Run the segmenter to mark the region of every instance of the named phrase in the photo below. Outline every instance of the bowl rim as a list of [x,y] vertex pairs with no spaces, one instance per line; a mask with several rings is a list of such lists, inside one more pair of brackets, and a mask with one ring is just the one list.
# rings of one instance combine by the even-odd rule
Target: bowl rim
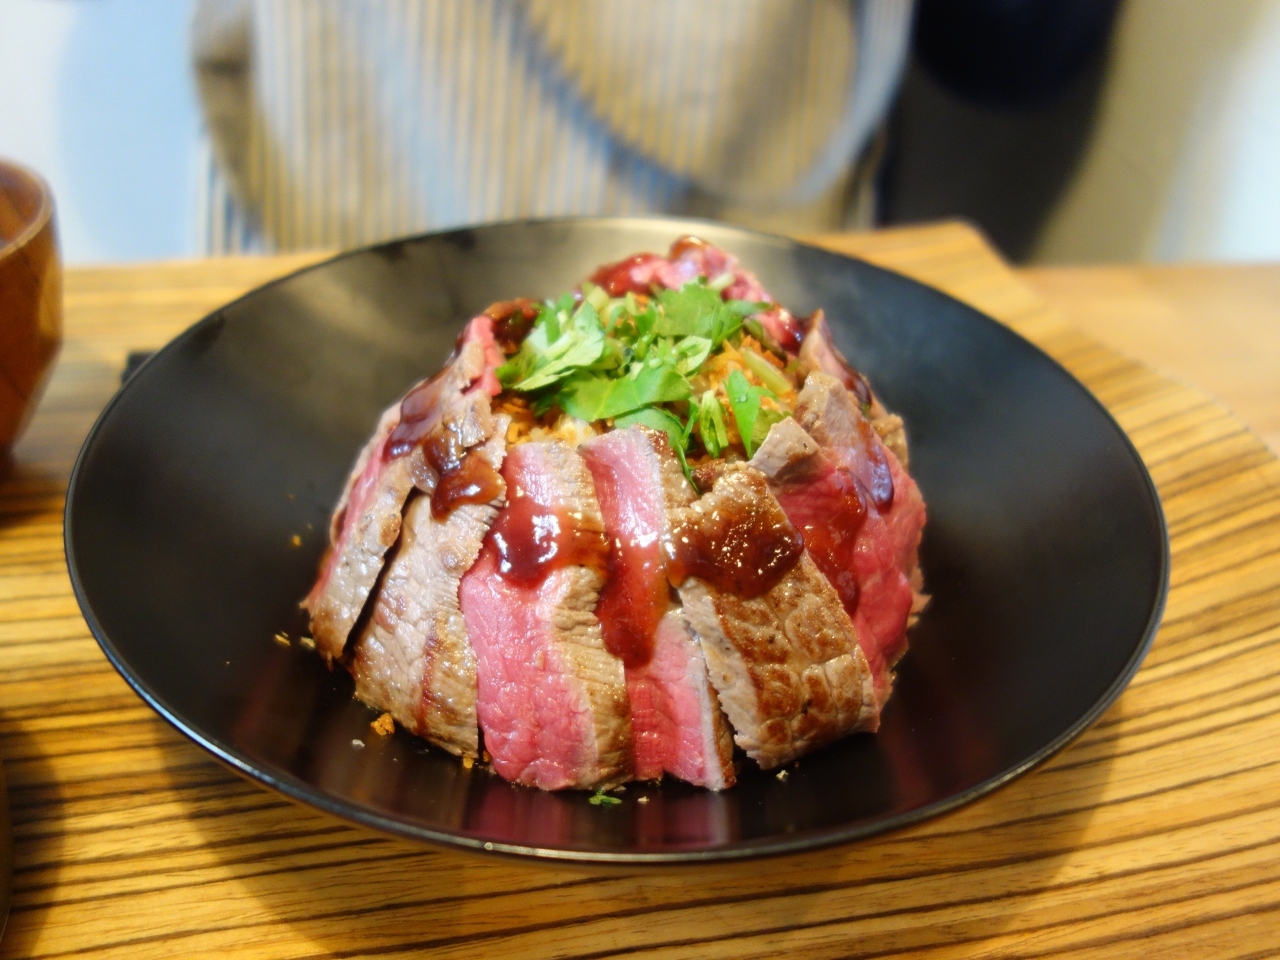
[[11,240],[0,242],[0,263],[15,255],[33,241],[45,228],[52,219],[54,211],[54,204],[52,191],[48,181],[33,169],[21,163],[5,158],[0,158],[0,170],[11,173],[36,189],[39,199],[39,205],[33,217],[29,218],[20,231]]

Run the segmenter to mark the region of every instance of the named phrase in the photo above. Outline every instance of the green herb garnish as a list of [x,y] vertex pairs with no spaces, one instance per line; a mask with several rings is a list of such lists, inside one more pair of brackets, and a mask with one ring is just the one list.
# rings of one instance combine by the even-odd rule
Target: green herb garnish
[[517,354],[495,372],[503,386],[526,392],[550,385],[576,369],[592,364],[602,356],[605,340],[604,330],[597,312],[590,302],[584,301],[570,314],[560,306],[543,308]]
[[767,397],[777,401],[776,395],[767,389],[750,385],[739,369],[730,373],[725,385],[730,405],[748,458],[752,457],[773,424],[789,415],[776,409],[762,407],[762,398]]
[[588,802],[593,805],[618,805],[622,802],[619,798],[607,795],[603,790],[599,790],[588,799]]
[[[717,286],[700,279],[677,290],[662,290],[649,300],[632,295],[610,299],[602,288],[584,283],[581,297],[567,294],[542,306],[519,350],[496,372],[503,387],[526,395],[536,416],[558,407],[570,416],[589,422],[612,420],[617,429],[637,423],[666,433],[688,476],[686,455],[695,431],[708,454],[719,457],[730,442],[722,401],[712,389],[695,396],[693,382],[702,368],[727,342],[740,347],[745,322],[753,334],[763,329],[752,317],[772,304],[723,299]],[[742,352],[743,361],[766,388],[751,386],[740,371],[733,371],[723,385],[748,457],[752,455],[771,424],[787,414],[761,406],[761,399],[792,390],[792,382],[763,357],[749,349]]]
[[675,367],[662,364],[651,364],[640,362],[634,372],[628,372],[618,379],[612,379],[586,371],[576,375],[563,384],[557,396],[558,405],[570,415],[586,421],[614,418],[657,403],[685,400],[691,395],[691,389],[687,380]]
[[711,457],[719,457],[722,450],[729,445],[729,438],[721,404],[712,390],[707,390],[702,395],[698,409],[698,429],[704,447]]

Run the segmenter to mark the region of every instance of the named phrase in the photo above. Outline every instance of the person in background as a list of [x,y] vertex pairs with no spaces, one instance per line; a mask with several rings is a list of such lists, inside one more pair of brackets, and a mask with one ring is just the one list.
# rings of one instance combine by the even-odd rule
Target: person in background
[[911,0],[258,0],[197,0],[192,31],[197,80],[211,150],[203,191],[205,252],[353,247],[422,231],[487,221],[567,214],[687,214],[791,233],[870,225],[874,141],[903,71],[911,25]]

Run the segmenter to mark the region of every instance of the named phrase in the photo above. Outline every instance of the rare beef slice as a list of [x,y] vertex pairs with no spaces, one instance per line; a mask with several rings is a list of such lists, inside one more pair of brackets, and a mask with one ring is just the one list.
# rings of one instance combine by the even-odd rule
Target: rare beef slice
[[[418,494],[406,510],[403,530],[376,595],[372,614],[354,645],[349,664],[359,699],[388,712],[406,729],[462,756],[479,757],[476,703],[477,694],[476,665],[459,600],[460,579],[478,558],[483,540],[505,499],[505,483],[501,483],[492,497],[485,502],[460,504],[438,517],[431,496]],[[508,417],[495,417],[486,442],[466,455],[484,458],[495,473],[503,464]]]
[[577,451],[560,440],[521,443],[510,450],[503,465],[507,501],[488,533],[478,560],[461,580],[461,606],[477,664],[478,718],[494,767],[505,779],[546,789],[599,787],[625,781],[631,774],[633,751],[625,672],[622,661],[606,649],[596,611],[609,551],[591,474]]
[[[877,728],[880,704],[874,681],[851,621],[832,586],[802,549],[779,568],[778,573],[762,581],[753,570],[742,573],[734,589],[734,571],[687,576],[678,584],[684,618],[703,649],[712,683],[735,732],[735,742],[766,770],[850,732]],[[719,540],[738,541],[760,540],[769,531],[791,526],[770,491],[763,473],[741,462],[721,468],[710,490],[676,522],[675,537],[693,539],[700,526],[715,524]],[[731,528],[736,516],[751,517],[749,528],[739,532]],[[738,551],[739,561],[726,554],[725,565],[746,561]],[[679,554],[678,543],[670,544],[669,554]]]
[[634,749],[634,778],[659,779],[666,772],[696,785],[720,790],[734,783],[731,733],[708,677],[704,657],[674,604],[661,542],[670,534],[669,514],[689,506],[696,499],[665,434],[638,425],[597,436],[579,448],[593,477],[609,544],[608,578],[597,609],[607,648],[623,661],[630,704]]

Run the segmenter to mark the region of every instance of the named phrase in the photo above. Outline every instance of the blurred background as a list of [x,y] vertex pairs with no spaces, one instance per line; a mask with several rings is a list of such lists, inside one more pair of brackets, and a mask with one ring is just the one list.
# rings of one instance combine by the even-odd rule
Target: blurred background
[[[874,221],[887,225],[960,216],[978,225],[1011,260],[1034,264],[1117,262],[1254,261],[1280,258],[1280,0],[1122,0],[1118,3],[1076,1],[1092,13],[1095,32],[1058,57],[1018,58],[1026,46],[1016,30],[981,31],[948,21],[947,2],[918,2],[912,50],[897,100],[871,147],[876,152]],[[193,0],[0,0],[0,153],[34,167],[50,179],[58,200],[64,252],[71,263],[136,261],[200,255],[208,250],[199,193],[211,166],[194,79],[190,35]]]

